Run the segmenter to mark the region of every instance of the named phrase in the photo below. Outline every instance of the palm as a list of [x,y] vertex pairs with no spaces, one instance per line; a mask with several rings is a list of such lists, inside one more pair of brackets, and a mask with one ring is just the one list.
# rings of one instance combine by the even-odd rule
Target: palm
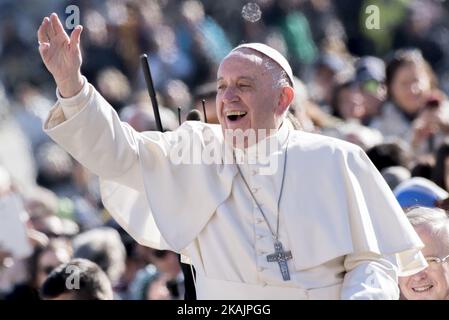
[[45,64],[50,73],[52,73],[54,77],[58,79],[63,80],[67,78],[72,74],[78,70],[81,64],[81,55],[79,51],[71,50],[70,45],[68,41],[59,41],[54,43],[50,41],[50,46],[48,50],[43,53],[42,57]]
[[43,62],[56,81],[60,83],[66,81],[80,70],[82,60],[79,43],[81,28],[76,28],[69,37],[64,30],[60,21],[56,15],[52,15],[50,19],[45,18],[38,31],[38,37],[40,45],[39,49]]

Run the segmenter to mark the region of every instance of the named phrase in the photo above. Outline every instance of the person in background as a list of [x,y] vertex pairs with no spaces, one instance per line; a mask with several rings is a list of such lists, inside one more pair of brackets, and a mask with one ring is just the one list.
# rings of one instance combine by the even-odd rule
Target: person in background
[[168,250],[151,250],[150,253],[151,260],[154,265],[157,269],[160,274],[159,278],[163,279],[166,286],[169,291],[171,299],[182,299],[184,296],[185,287],[184,289],[184,278],[179,264],[177,255],[173,252]]
[[374,146],[370,148],[366,151],[367,155],[379,171],[392,166],[400,166],[408,168],[411,160],[412,155],[408,149],[406,144],[401,141],[394,142],[382,143]]
[[438,203],[449,197],[449,193],[444,190],[431,181],[427,179],[420,177],[413,177],[399,184],[393,191],[396,198],[403,209],[410,208],[416,206],[428,207],[433,208],[438,206]]
[[38,291],[51,271],[60,265],[69,261],[72,256],[72,249],[67,241],[63,239],[53,239],[45,246],[40,245],[35,247],[32,255],[27,259],[28,265],[28,279],[24,282],[18,284],[13,288],[11,292],[6,295],[5,300],[36,300],[40,299]]
[[449,116],[449,108],[446,108],[447,102],[445,98],[438,89],[438,83],[434,72],[418,50],[398,50],[387,65],[386,72],[386,84],[388,92],[388,99],[382,109],[382,114],[371,122],[370,126],[379,130],[387,140],[402,138],[417,153],[425,153],[433,150],[438,143],[437,139],[432,137],[436,135],[445,135],[448,130]]
[[381,109],[387,98],[387,92],[385,84],[385,64],[382,59],[372,56],[364,56],[355,62],[355,81],[359,87],[362,95],[364,99],[365,113],[363,120],[363,124],[368,125],[376,117],[381,113]]
[[389,186],[391,190],[393,190],[401,183],[411,178],[411,171],[406,168],[402,166],[390,166],[385,168],[380,171],[383,177]]
[[331,106],[333,115],[342,119],[346,121],[357,121],[361,122],[366,117],[367,111],[365,103],[365,99],[359,87],[354,80],[349,80],[337,85],[333,90]]
[[435,154],[435,164],[433,168],[432,175],[432,180],[439,186],[449,192],[449,140],[446,139],[440,146],[437,150]]
[[154,265],[147,265],[146,267],[138,271],[134,279],[130,285],[130,299],[135,300],[169,300],[173,298],[169,289],[167,286],[167,278],[162,274],[157,269]]
[[113,293],[111,284],[108,278],[102,269],[97,265],[91,261],[84,259],[73,259],[66,263],[59,266],[50,273],[40,288],[40,295],[45,300],[113,300]]
[[449,219],[445,211],[437,208],[414,207],[406,212],[408,218],[420,237],[424,244],[423,253],[429,266],[425,269],[413,275],[406,277],[399,277],[399,284],[402,295],[405,299],[412,300],[449,300],[449,267],[448,263],[449,253]]
[[78,235],[73,239],[74,257],[86,259],[96,263],[107,275],[113,287],[119,284],[119,281],[125,270],[126,250],[118,232],[114,229],[109,227],[102,227],[89,230]]

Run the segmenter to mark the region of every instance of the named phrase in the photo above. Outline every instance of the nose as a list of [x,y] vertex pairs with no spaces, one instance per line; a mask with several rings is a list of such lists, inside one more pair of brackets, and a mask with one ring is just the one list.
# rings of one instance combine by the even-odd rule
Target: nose
[[239,100],[239,96],[238,96],[234,87],[232,86],[228,86],[224,91],[222,95],[222,99],[225,104],[226,104],[238,101]]
[[424,279],[427,278],[427,268],[411,276],[414,281],[419,281]]

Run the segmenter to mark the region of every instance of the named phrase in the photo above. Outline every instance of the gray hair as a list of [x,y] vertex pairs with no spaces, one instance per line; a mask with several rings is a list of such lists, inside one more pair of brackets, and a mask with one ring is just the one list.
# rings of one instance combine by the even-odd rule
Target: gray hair
[[[264,55],[263,55],[262,59],[264,67],[269,71],[271,72],[273,81],[273,88],[280,89],[284,87],[293,87],[293,86],[285,70],[274,61],[270,58]],[[290,106],[288,106],[282,115],[282,120],[286,120]]]
[[446,212],[442,209],[416,206],[406,210],[406,214],[409,221],[413,227],[424,227],[429,230],[431,235],[441,237],[441,236],[445,237],[449,244],[449,218]]
[[272,72],[272,76],[275,89],[276,88],[280,88],[288,86],[292,87],[292,84],[285,70],[274,61],[270,58],[266,56],[262,56],[262,62],[266,69]]

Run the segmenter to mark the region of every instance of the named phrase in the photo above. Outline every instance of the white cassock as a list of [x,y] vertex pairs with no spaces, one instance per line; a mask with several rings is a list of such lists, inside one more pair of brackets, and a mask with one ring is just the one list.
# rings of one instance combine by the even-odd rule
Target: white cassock
[[277,263],[267,262],[266,256],[274,252],[273,241],[269,228],[238,172],[235,164],[174,164],[169,157],[176,145],[174,137],[179,131],[187,134],[192,143],[205,144],[206,134],[224,143],[220,126],[194,122],[186,122],[174,132],[155,132],[137,133],[128,124],[120,122],[116,112],[86,80],[82,91],[72,99],[59,98],[43,127],[47,134],[93,172],[100,176],[102,197],[105,206],[114,218],[141,244],[156,248],[169,249],[181,253],[190,259],[197,272],[196,287],[198,299],[397,299],[399,295],[397,284],[397,275],[409,275],[427,267],[420,250],[423,245],[406,218],[387,185],[360,147],[339,140],[299,131],[289,131],[286,125],[282,125],[278,133],[270,137],[279,144],[280,150],[271,156],[279,158],[279,168],[274,175],[260,175],[258,170],[262,165],[241,165],[242,172],[272,227],[276,225],[277,203],[282,177],[282,165],[288,140],[288,157],[283,195],[280,206],[279,238],[285,250],[291,250],[293,258],[287,262],[292,280],[284,281]]

